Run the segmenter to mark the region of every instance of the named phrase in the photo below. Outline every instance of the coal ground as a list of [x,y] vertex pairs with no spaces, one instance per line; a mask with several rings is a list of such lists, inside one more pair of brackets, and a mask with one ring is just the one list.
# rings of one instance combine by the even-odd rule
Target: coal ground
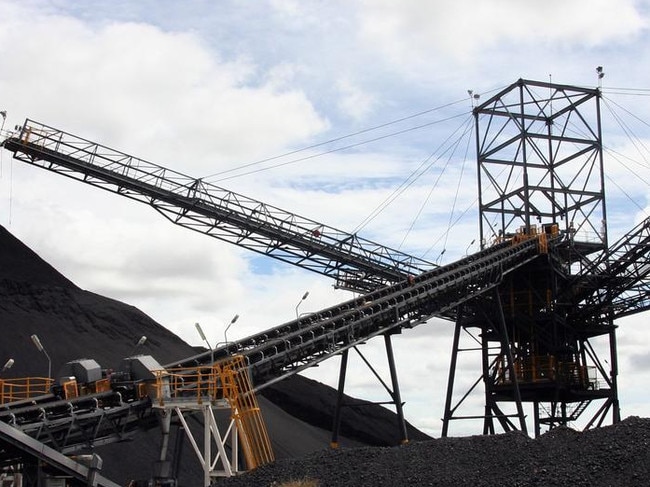
[[555,429],[533,440],[519,431],[498,435],[439,439],[412,443],[398,447],[366,447],[336,450],[322,450],[300,458],[280,460],[238,477],[219,481],[217,485],[228,487],[274,487],[293,480],[315,480],[319,487],[435,486],[444,487],[470,486],[477,487],[500,486],[517,487],[540,486],[574,487],[581,486],[603,487],[650,486],[650,419],[631,417],[615,425],[579,432],[566,428]]

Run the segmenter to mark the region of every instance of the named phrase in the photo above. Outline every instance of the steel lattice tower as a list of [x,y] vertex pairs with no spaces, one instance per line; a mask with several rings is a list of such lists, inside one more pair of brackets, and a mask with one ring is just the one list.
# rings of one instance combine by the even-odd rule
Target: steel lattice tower
[[[607,238],[599,89],[583,88],[520,79],[474,108],[476,128],[480,231],[482,249],[508,239],[521,240],[545,233],[549,241],[548,258],[524,266],[504,278],[496,292],[471,302],[458,311],[443,424],[443,435],[447,435],[450,421],[456,419],[483,419],[483,433],[495,433],[495,421],[506,431],[517,429],[527,431],[526,417],[533,418],[536,436],[546,427],[551,428],[581,420],[585,427],[601,425],[611,409],[613,423],[619,420],[616,378],[616,345],[614,320],[605,313],[585,313],[585,298],[606,286]],[[476,341],[473,350],[481,355],[481,375],[464,395],[454,392],[458,364],[464,331]],[[482,382],[485,389],[483,414],[460,415],[460,407]]]

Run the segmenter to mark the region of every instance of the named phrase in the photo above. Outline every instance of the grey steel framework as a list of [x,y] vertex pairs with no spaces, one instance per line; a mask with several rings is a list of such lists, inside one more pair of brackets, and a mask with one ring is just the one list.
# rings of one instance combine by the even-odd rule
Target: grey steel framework
[[[407,441],[390,341],[391,335],[424,323],[430,316],[452,316],[457,306],[477,296],[492,292],[506,276],[527,263],[541,258],[538,240],[528,240],[514,246],[506,242],[453,263],[329,308],[267,330],[255,335],[223,345],[212,352],[203,353],[164,367],[192,367],[206,365],[234,354],[240,354],[244,356],[257,390],[327,359],[356,347],[373,337],[383,334],[390,363],[393,403],[397,409],[402,439]],[[146,401],[121,402],[117,393],[107,392],[61,401],[51,396],[39,404],[9,403],[0,414],[0,421],[9,422],[37,439],[62,451],[71,452],[76,448],[125,439],[137,424],[151,419],[150,406]]]
[[119,194],[150,205],[166,218],[176,224],[274,258],[335,278],[339,286],[361,292],[366,292],[432,268],[434,264],[368,240],[219,187],[37,122],[27,119],[18,137],[7,139],[4,143],[5,148],[14,152],[17,159]]
[[[442,434],[448,434],[450,421],[469,417],[461,414],[461,404],[482,381],[485,391],[484,414],[472,416],[483,421],[483,433],[492,433],[497,423],[506,431],[519,428],[526,431],[525,404],[531,404],[535,433],[583,418],[587,427],[602,423],[610,412],[613,423],[619,421],[614,304],[619,304],[619,315],[641,311],[647,297],[647,224],[627,235],[614,249],[608,250],[599,100],[600,90],[524,80],[519,80],[475,108],[481,237],[483,247],[507,238],[522,238],[540,233],[565,237],[549,250],[548,259],[536,261],[510,274],[488,300],[480,298],[466,304],[457,317]],[[459,356],[464,348],[459,338],[477,334],[480,338],[480,375],[465,394],[455,394],[454,387]],[[625,265],[612,266],[620,252],[629,257]],[[607,357],[603,359],[597,352],[604,346]],[[593,410],[592,403],[601,405]]]
[[504,235],[511,235],[521,229],[552,222],[582,245],[574,249],[579,254],[569,260],[591,260],[607,247],[605,201],[599,99],[599,90],[524,80],[519,80],[475,108],[479,195],[480,231],[483,246]]

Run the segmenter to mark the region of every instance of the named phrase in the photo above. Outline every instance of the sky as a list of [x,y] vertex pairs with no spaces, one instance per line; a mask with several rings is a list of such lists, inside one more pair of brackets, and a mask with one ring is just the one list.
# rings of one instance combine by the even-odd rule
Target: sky
[[[650,117],[649,43],[650,1],[548,0],[544,2],[445,0],[374,0],[146,1],[0,0],[0,110],[7,111],[3,136],[29,118],[324,223],[438,263],[447,263],[475,249],[478,230],[476,170],[469,91],[484,98],[520,78],[597,87],[596,66],[604,66],[603,92],[610,101],[603,111],[604,140],[612,150],[605,158],[611,235],[621,234],[648,215],[648,121]],[[329,279],[172,225],[144,205],[15,161],[4,149],[0,154],[0,223],[80,287],[133,304],[191,344],[202,344],[193,324],[199,322],[213,344],[223,341],[225,328],[235,314],[241,315],[226,339],[240,338],[352,297],[348,292],[334,289]],[[440,436],[453,328],[451,323],[433,320],[394,339],[402,395],[408,420],[432,436]],[[646,345],[650,339],[643,314],[619,322],[620,397],[623,417],[650,415],[650,357]],[[346,392],[366,399],[387,400],[382,387],[353,354]],[[306,375],[335,386],[339,358],[332,358]],[[360,349],[386,374],[383,342],[379,338]],[[451,426],[450,434],[463,435],[481,432],[480,424],[460,422]],[[461,380],[461,388],[477,378],[468,371]],[[627,166],[609,154],[627,154]]]

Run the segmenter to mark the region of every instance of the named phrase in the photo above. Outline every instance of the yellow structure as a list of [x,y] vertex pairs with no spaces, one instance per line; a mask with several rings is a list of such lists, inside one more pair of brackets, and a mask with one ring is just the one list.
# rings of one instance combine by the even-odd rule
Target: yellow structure
[[[174,368],[155,371],[156,380],[150,395],[153,407],[161,410],[163,433],[163,445],[161,451],[161,460],[165,460],[172,416],[176,414],[182,424],[190,442],[204,470],[204,486],[209,487],[213,477],[236,475],[238,471],[238,452],[240,445],[248,469],[253,469],[273,461],[274,456],[266,428],[250,379],[249,373],[243,356],[237,355],[215,363],[210,366],[187,368]],[[187,424],[184,414],[198,411],[202,412],[204,425],[203,446],[202,451]],[[230,410],[230,423],[222,436],[213,410]],[[211,453],[216,446],[216,455]]]
[[12,402],[35,398],[41,395],[48,394],[53,383],[52,379],[40,377],[25,377],[27,378],[0,379],[0,405]]

